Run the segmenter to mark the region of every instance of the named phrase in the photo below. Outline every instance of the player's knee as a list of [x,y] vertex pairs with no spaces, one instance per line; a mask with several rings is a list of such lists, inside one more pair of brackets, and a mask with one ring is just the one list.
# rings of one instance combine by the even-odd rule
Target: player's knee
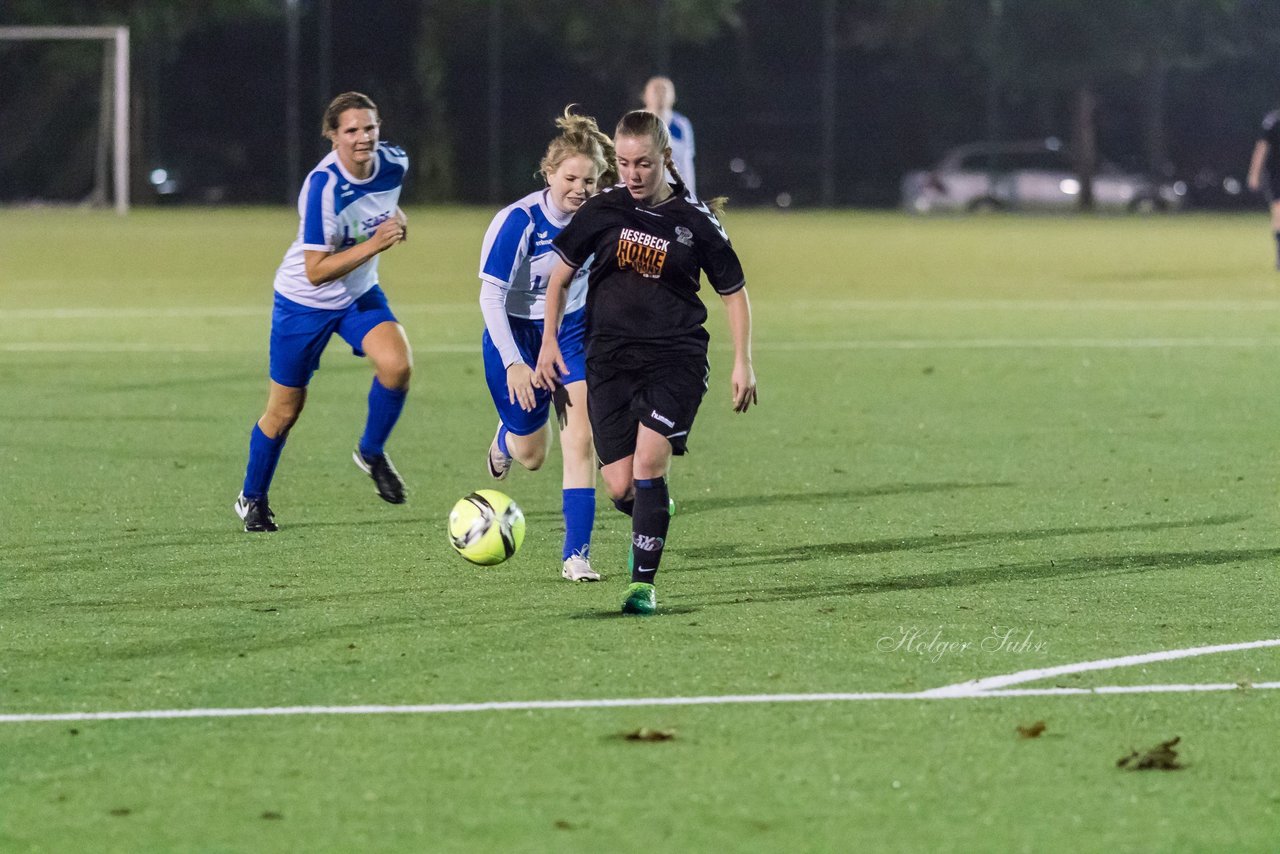
[[545,462],[548,450],[544,447],[535,447],[518,453],[515,458],[524,468],[530,471],[535,471],[541,468]]
[[531,471],[541,468],[547,458],[549,447],[549,432],[545,426],[529,435],[519,435],[508,432],[506,442],[508,451],[518,464]]
[[574,432],[562,432],[560,436],[562,452],[566,459],[583,460],[590,460],[593,456],[593,448],[592,437],[589,430],[584,433]]
[[392,389],[404,389],[408,387],[412,373],[412,363],[407,359],[399,359],[386,364],[379,366],[378,377],[383,386]]
[[666,476],[670,456],[663,454],[645,455],[637,454],[634,464],[635,477],[648,479]]
[[264,434],[273,439],[285,436],[291,429],[297,421],[301,411],[301,405],[293,406],[285,404],[270,407],[260,420],[259,425]]
[[625,501],[632,497],[633,489],[633,481],[629,476],[625,478],[613,478],[605,477],[604,480],[605,489],[611,500],[616,503],[621,501]]

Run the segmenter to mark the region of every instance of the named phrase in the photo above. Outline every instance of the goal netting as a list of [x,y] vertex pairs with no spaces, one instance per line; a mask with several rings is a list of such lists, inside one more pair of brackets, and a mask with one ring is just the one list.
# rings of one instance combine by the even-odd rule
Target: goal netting
[[0,102],[0,127],[5,128],[0,154],[0,204],[68,204],[113,205],[118,213],[127,213],[129,204],[129,29],[125,27],[0,26],[0,74],[5,96]]

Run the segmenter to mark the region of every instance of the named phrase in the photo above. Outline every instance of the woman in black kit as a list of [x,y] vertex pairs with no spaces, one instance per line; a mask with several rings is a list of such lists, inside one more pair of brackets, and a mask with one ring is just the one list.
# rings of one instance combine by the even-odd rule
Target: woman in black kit
[[742,267],[712,209],[688,192],[672,163],[669,132],[659,117],[647,111],[632,111],[621,119],[614,134],[620,185],[589,199],[552,244],[563,260],[553,272],[547,292],[545,329],[534,384],[549,389],[566,373],[557,338],[565,291],[574,271],[590,260],[586,341],[588,409],[605,486],[618,509],[632,517],[631,578],[622,613],[648,615],[656,611],[654,580],[666,540],[669,520],[666,476],[672,455],[682,455],[709,377],[707,311],[698,294],[701,271],[725,303],[734,351],[731,385],[733,410],[743,413],[757,401],[756,380],[750,359],[751,315]]
[[1276,268],[1280,271],[1280,109],[1268,113],[1263,120],[1258,138],[1253,151],[1247,176],[1247,185],[1250,190],[1256,192],[1264,189],[1271,214],[1271,224],[1277,248]]

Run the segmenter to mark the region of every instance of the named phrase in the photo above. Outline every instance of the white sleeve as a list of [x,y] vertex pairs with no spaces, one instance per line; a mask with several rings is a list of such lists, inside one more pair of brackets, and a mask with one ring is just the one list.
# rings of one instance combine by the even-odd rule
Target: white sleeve
[[523,361],[511,330],[506,309],[506,289],[491,282],[482,280],[479,300],[487,331],[491,339],[501,355],[504,367]]

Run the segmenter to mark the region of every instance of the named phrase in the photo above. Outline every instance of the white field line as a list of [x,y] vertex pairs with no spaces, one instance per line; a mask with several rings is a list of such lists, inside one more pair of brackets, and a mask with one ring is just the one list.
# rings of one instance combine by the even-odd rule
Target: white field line
[[1135,666],[1154,661],[1165,661],[1216,653],[1280,646],[1280,639],[1163,651],[1045,668],[965,682],[919,692],[896,692],[730,695],[718,696],[516,701],[410,705],[298,706],[243,708],[212,708],[90,712],[0,714],[0,723],[73,722],[108,720],[133,720],[341,715],[438,714],[503,711],[569,710],[621,708],[906,700],[939,700],[1008,697],[1170,693],[1193,693],[1280,689],[1280,681],[1247,684],[1219,683],[1110,686],[1087,688],[1010,689],[1001,687],[1060,674]]
[[766,305],[770,309],[787,308],[805,311],[926,311],[935,310],[962,311],[1111,311],[1147,313],[1153,311],[1239,311],[1280,310],[1280,299],[1157,299],[1145,300],[1123,299],[945,299],[820,299],[778,300],[762,297],[752,300]]
[[[15,309],[0,309],[0,320],[72,320],[87,319],[91,320],[126,319],[179,319],[259,317],[269,320],[271,313],[271,303],[267,301],[259,305],[245,306],[198,307],[86,307]],[[478,303],[410,304],[396,304],[393,309],[399,313],[430,313],[445,314],[476,313],[478,317]]]
[[[1171,349],[1194,348],[1259,348],[1280,346],[1280,338],[1196,338],[1051,338],[917,339],[773,342],[766,340],[753,344],[754,349],[768,351],[897,350],[992,349]],[[726,344],[715,349],[729,349]]]
[[[1130,338],[1108,339],[1079,338],[937,339],[846,340],[836,341],[755,341],[754,350],[764,352],[978,350],[1025,349],[1127,350],[1198,349],[1212,348],[1255,349],[1280,347],[1280,338],[1203,338]],[[223,344],[153,344],[145,342],[61,341],[34,341],[30,342],[0,342],[0,352],[17,353],[138,353],[147,354],[257,352],[261,347],[228,347]],[[414,350],[419,353],[474,353],[480,350],[479,340],[472,344],[415,345]],[[730,351],[731,345],[724,343],[712,347],[718,351]]]
[[[1262,299],[1221,300],[1027,299],[842,299],[820,300],[774,300],[766,297],[755,300],[771,310],[821,311],[927,311],[936,310],[959,311],[1109,311],[1132,312],[1171,311],[1202,311],[1247,312],[1280,310],[1280,300]],[[270,317],[270,301],[254,305],[197,307],[85,307],[0,309],[0,320],[145,319],[222,317]],[[448,303],[395,303],[396,312],[454,314],[478,312],[477,302],[452,302]]]
[[954,691],[946,694],[929,691],[893,693],[889,692],[738,695],[525,701],[405,705],[305,706],[243,708],[211,708],[91,712],[0,714],[0,723],[65,722],[107,720],[262,717],[334,715],[434,714],[505,711],[571,710],[688,706],[741,705],[899,700],[942,700],[1008,697],[1167,693],[1217,692],[1280,688],[1280,682],[1263,682],[1244,686],[1232,683],[1108,686],[1092,688],[1063,688]]
[[1145,664],[1222,653],[1255,649],[1280,647],[1280,638],[1259,641],[1168,650],[1050,667],[1025,670],[1013,673],[982,678],[933,689],[922,693],[932,697],[947,696],[953,694],[968,695],[974,692],[984,692],[1062,675],[1137,666]]
[[[167,355],[190,353],[259,353],[266,356],[265,339],[263,335],[263,345],[250,347],[232,347],[216,344],[172,344],[158,345],[145,342],[94,342],[90,341],[72,342],[14,342],[0,343],[0,352],[17,353],[119,353]],[[443,354],[456,353],[479,353],[481,349],[479,338],[472,344],[414,346],[414,352]]]
[[925,699],[996,697],[1063,696],[1110,694],[1141,694],[1243,691],[1258,689],[1280,689],[1280,682],[1242,683],[1209,683],[1187,684],[1108,686],[1086,688],[998,689],[945,696],[922,691],[920,698]]

